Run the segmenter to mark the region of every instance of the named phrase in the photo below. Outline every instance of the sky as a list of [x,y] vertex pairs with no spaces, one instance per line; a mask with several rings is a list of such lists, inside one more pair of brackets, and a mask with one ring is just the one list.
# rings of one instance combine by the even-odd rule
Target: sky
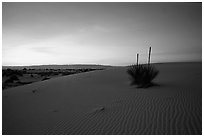
[[111,3],[73,3],[69,2],[61,3],[21,3],[3,2],[2,11],[2,65],[6,66],[9,65],[37,65],[60,64],[91,64],[114,65],[128,65],[136,63],[136,54],[139,53],[139,63],[147,63],[148,55],[148,48],[152,46],[151,62],[165,62],[202,61],[202,3],[140,3],[136,2],[132,3],[121,3],[117,2]]

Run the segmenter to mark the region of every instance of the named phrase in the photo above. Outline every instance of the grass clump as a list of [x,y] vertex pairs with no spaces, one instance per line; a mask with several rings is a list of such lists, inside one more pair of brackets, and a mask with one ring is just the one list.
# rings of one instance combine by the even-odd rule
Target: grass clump
[[51,78],[48,77],[46,77],[41,80],[42,81],[47,80]]
[[11,75],[10,78],[5,81],[5,83],[13,83],[14,81],[18,81],[20,79],[15,75]]
[[153,79],[157,76],[159,72],[156,68],[151,65],[130,65],[132,66],[128,66],[127,72],[130,76],[132,81],[131,84],[132,85],[137,85],[138,88],[145,88],[155,85],[152,82]]

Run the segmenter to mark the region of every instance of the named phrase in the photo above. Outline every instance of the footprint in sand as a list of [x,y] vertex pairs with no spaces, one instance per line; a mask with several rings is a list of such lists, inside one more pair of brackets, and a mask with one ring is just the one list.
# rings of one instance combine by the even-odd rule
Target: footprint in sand
[[36,93],[37,91],[37,89],[32,90],[33,93]]
[[95,108],[89,113],[97,113],[105,111],[105,107],[103,106]]

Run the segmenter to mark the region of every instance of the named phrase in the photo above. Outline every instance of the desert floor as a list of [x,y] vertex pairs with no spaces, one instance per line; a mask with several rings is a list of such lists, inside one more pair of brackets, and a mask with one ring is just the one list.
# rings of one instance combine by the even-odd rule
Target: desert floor
[[127,134],[125,135],[134,134],[148,135],[155,134],[202,134],[202,64],[201,63],[173,63],[155,64],[156,68],[160,71],[158,77],[153,81],[160,85],[144,89],[131,86],[128,74],[126,72],[127,67],[111,67],[105,70],[101,70],[75,74],[47,80],[3,90],[2,97],[2,126],[3,134],[64,134]]

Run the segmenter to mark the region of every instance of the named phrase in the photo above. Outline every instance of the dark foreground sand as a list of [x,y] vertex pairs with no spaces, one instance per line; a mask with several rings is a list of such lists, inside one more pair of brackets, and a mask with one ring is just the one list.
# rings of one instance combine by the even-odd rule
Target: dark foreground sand
[[155,81],[159,86],[152,87],[145,89],[138,89],[131,85],[125,67],[115,67],[104,70],[90,72],[67,76],[13,88],[3,91],[2,98],[2,122],[3,134],[201,134],[202,126],[202,67],[201,63],[169,63],[165,64],[157,64],[156,67],[161,71]]

